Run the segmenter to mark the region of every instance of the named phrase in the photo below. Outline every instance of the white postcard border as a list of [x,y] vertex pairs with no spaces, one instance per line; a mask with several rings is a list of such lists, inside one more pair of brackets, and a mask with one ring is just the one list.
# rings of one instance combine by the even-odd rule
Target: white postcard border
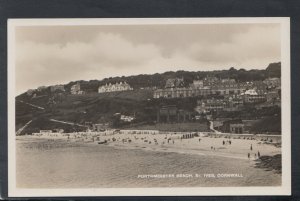
[[[72,196],[187,196],[208,195],[212,196],[231,195],[291,195],[291,116],[290,83],[290,19],[287,17],[256,17],[254,18],[245,18],[125,18],[121,19],[117,18],[87,19],[11,19],[8,20],[8,100],[8,197],[35,197]],[[281,73],[282,85],[282,140],[282,185],[279,187],[209,187],[175,188],[93,188],[71,189],[25,189],[16,187],[16,149],[15,142],[16,138],[15,133],[15,28],[18,26],[50,26],[59,25],[63,26],[80,25],[134,25],[167,24],[228,24],[241,23],[281,23],[281,59],[282,69]]]

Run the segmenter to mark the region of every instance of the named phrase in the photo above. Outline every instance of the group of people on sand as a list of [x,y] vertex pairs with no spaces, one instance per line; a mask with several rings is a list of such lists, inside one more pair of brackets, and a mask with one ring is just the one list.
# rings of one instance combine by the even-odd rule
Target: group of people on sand
[[[105,141],[115,142],[118,141],[124,144],[125,143],[129,143],[141,141],[144,143],[156,145],[162,144],[161,145],[173,144],[177,143],[176,139],[180,140],[181,142],[184,139],[194,138],[194,136],[189,136],[185,138],[179,135],[180,136],[171,136],[167,135],[159,137],[140,136],[134,135],[130,137],[128,136],[117,135],[109,137],[109,136],[104,137]],[[247,154],[247,158],[249,159],[253,158],[255,159],[259,159],[261,155],[260,151],[254,151],[253,147],[252,143],[249,148],[250,150]],[[225,139],[221,141],[221,145],[224,146],[228,146],[232,145],[232,140],[230,139]],[[92,137],[92,142],[96,141],[100,141],[100,136],[94,137],[96,138]],[[210,148],[212,152],[213,151],[219,150],[218,147],[212,146]],[[200,136],[198,139],[196,139],[199,143],[200,145],[202,140]],[[88,136],[81,136],[82,140],[85,138],[88,138]],[[79,136],[74,136],[75,139],[81,137]],[[70,139],[70,137],[67,138]]]
[[[133,138],[127,137],[128,136],[121,137],[123,136],[114,137],[113,136],[112,141],[111,138],[106,138],[107,141],[111,141],[115,142],[116,141],[121,141],[123,144],[126,143],[136,142],[140,140],[141,141],[148,144],[153,144],[158,145],[159,143],[159,139],[154,138],[150,138],[146,136],[141,137],[143,136],[138,137],[134,135]],[[168,139],[167,135],[162,139],[160,139],[161,143],[161,145],[168,144],[175,144],[175,140],[169,137]]]
[[[257,153],[255,151],[254,156],[255,159],[259,159],[261,155],[259,150]],[[253,151],[253,147],[251,143],[250,148],[251,153]],[[248,153],[247,155],[249,160],[251,157],[251,155],[248,151]]]
[[[232,141],[230,140],[224,141],[223,139],[222,144],[223,146],[227,144],[231,145]],[[211,150],[215,150],[214,151],[217,149],[213,146],[211,146]],[[200,137],[199,139],[199,143],[201,141]]]
[[228,144],[231,145],[232,141],[230,140],[226,140],[228,141],[223,140],[222,144],[224,145]]

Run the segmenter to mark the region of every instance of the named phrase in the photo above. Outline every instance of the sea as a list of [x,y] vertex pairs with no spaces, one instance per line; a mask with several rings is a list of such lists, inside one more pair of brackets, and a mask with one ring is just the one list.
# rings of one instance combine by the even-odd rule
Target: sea
[[255,161],[232,158],[227,158],[220,156],[199,155],[183,153],[154,151],[140,148],[127,148],[110,146],[102,144],[79,142],[73,142],[62,139],[42,139],[21,137],[16,139],[16,180],[18,188],[121,188],[130,187],[134,188],[161,187],[224,187],[247,186],[277,186],[281,185],[281,174],[255,167]]

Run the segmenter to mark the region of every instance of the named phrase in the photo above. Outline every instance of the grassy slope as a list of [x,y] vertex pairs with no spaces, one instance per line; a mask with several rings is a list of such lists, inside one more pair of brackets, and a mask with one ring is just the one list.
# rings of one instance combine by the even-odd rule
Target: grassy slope
[[258,121],[253,124],[251,128],[251,132],[254,133],[262,133],[269,132],[280,133],[281,131],[281,120],[280,116],[271,116],[269,117],[265,117]]
[[[17,98],[16,105],[16,130],[17,130],[30,120],[34,120],[24,131],[24,133],[29,132],[35,132],[41,129],[51,129],[56,128],[71,129],[70,126],[62,124],[50,122],[49,119],[53,118],[59,120],[84,124],[84,122],[89,121],[95,123],[101,121],[107,121],[114,113],[121,112],[129,115],[133,115],[133,112],[137,112],[142,113],[147,100],[152,97],[151,91],[143,90],[138,90],[136,91],[131,91],[100,94],[96,93],[84,95],[69,95],[65,94],[60,96],[54,95],[56,104],[51,105],[47,104],[49,98],[54,96],[52,94],[41,98],[31,99],[25,96]],[[38,109],[20,102],[17,100],[21,100],[28,103],[40,106],[45,107],[45,110],[40,110]]]
[[[129,91],[110,93],[100,94],[96,93],[83,95],[75,95],[65,94],[59,96],[55,95],[55,100],[56,104],[51,105],[47,104],[50,97],[54,97],[49,95],[41,98],[29,99],[25,96],[17,99],[40,106],[45,107],[45,110],[40,110],[20,102],[16,101],[16,109],[17,113],[16,118],[16,128],[17,130],[30,120],[34,120],[24,131],[23,133],[28,133],[37,132],[41,129],[48,129],[61,128],[67,131],[79,130],[84,128],[77,127],[49,121],[49,119],[54,119],[82,124],[86,122],[90,122],[94,123],[112,121],[113,114],[120,113],[130,115],[135,115],[139,121],[138,123],[131,126],[126,126],[127,128],[148,129],[173,130],[187,131],[191,129],[204,131],[208,130],[208,126],[205,124],[195,123],[157,125],[149,125],[145,122],[156,120],[156,107],[160,104],[170,104],[172,103],[162,101],[161,103],[152,99],[152,92],[148,90],[135,90],[133,91]],[[182,104],[186,106],[190,104]]]

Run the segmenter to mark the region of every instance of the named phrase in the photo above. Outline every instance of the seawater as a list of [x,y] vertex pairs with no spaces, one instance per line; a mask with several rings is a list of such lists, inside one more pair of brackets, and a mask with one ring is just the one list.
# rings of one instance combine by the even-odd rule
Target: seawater
[[[230,159],[222,157],[202,155],[197,155],[167,152],[161,152],[138,149],[128,149],[82,142],[68,142],[64,140],[30,139],[17,139],[17,160],[16,165],[17,187],[24,188],[91,188],[148,187],[200,187],[205,186],[209,187],[220,186],[275,186],[280,185],[281,175],[277,174],[272,171],[267,171],[260,169],[254,167],[254,162],[240,159]],[[239,174],[243,177],[226,178],[228,177],[207,177],[204,175],[217,175],[220,174]],[[174,175],[176,176],[157,177],[153,177],[153,175]]]

